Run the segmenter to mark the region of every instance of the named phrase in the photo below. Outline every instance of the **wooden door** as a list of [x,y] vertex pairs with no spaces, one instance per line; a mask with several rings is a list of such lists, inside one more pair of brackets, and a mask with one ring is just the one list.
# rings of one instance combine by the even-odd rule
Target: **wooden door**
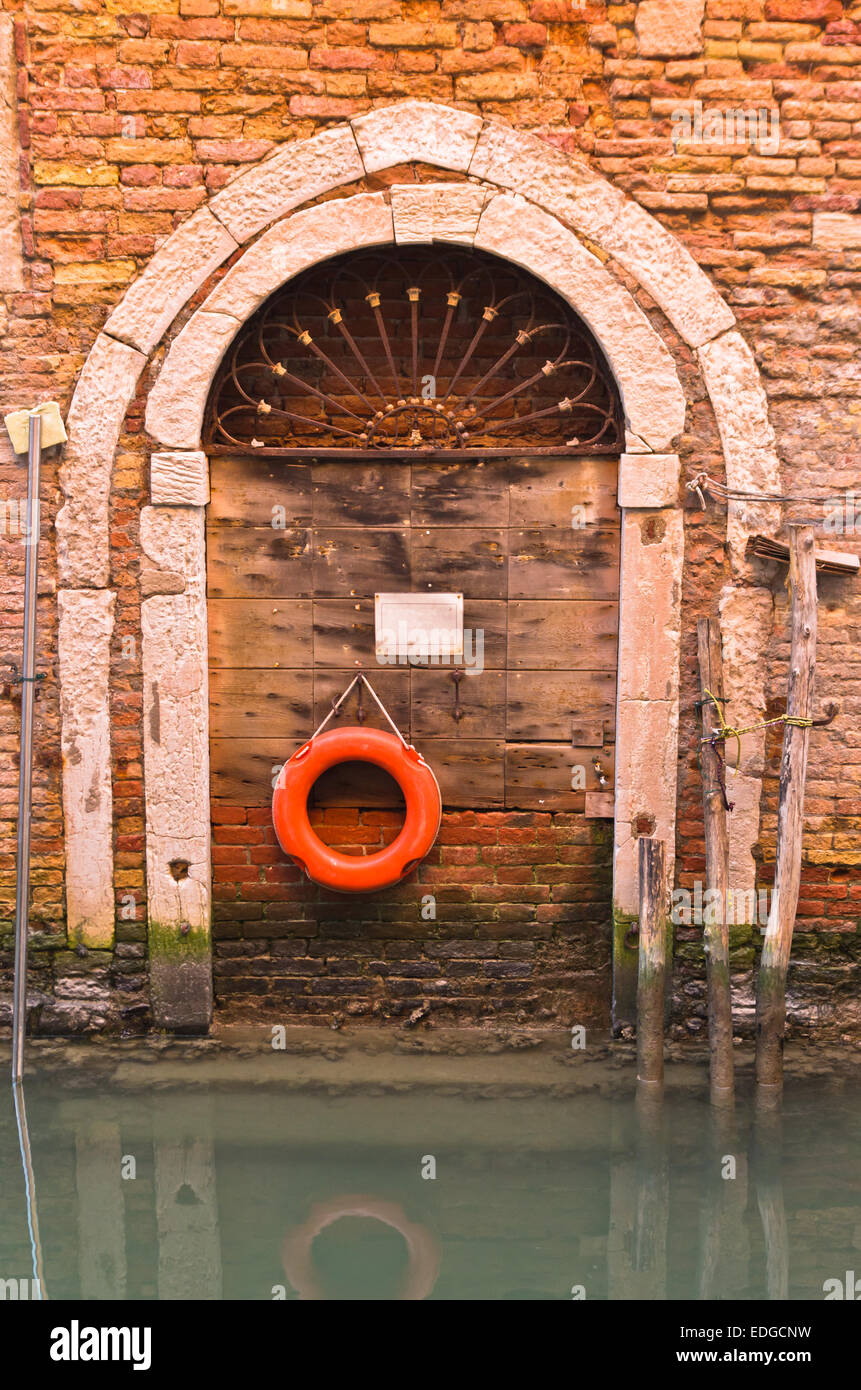
[[[375,462],[305,461],[238,455],[212,458],[212,499],[207,520],[212,798],[246,806],[269,804],[277,768],[314,731],[361,665],[405,736],[415,743],[437,773],[446,807],[586,812],[588,799],[606,815],[613,781],[620,545],[616,458],[537,456],[438,463],[418,458]],[[463,591],[465,631],[471,635],[463,679],[455,683],[452,666],[377,665],[374,638],[375,592]],[[390,784],[365,770],[328,773],[314,791],[318,804],[385,807],[394,803]],[[388,727],[367,695],[364,701],[368,725]],[[356,723],[356,702],[352,696],[339,723]]]

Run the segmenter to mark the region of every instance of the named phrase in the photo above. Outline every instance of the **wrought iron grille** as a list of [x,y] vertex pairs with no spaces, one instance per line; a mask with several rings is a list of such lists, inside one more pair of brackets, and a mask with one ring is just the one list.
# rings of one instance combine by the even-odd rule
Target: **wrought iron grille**
[[540,281],[499,259],[479,252],[413,247],[351,253],[313,268],[275,293],[247,323],[227,351],[209,399],[204,438],[211,449],[251,449],[278,454],[376,454],[409,453],[611,452],[623,447],[622,411],[613,377],[591,332],[568,305]]

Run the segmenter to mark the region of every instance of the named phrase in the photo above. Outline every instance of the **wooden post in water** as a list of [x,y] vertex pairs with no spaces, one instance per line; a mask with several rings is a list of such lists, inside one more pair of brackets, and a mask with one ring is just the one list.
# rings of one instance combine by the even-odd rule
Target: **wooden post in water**
[[[704,933],[707,978],[711,1100],[713,1104],[732,1105],[734,1080],[733,1037],[727,910],[729,900],[728,831],[718,755],[710,745],[702,744],[701,752],[705,840],[707,906],[705,910]],[[718,626],[707,619],[700,619],[697,626],[703,736],[710,737],[719,727],[718,711],[705,692],[723,698],[721,645]]]
[[[786,1010],[786,980],[800,885],[804,796],[810,729],[786,723],[780,776],[774,885],[757,983],[756,1018],[756,1076],[758,1099],[767,1101],[780,1095],[783,1076],[783,1040]],[[787,712],[790,717],[811,718],[817,633],[817,596],[814,533],[812,526],[790,527],[791,648]]]
[[666,926],[665,842],[642,836],[639,841],[639,939],[637,1013],[637,1072],[639,1085],[658,1088],[663,1086],[663,1065]]

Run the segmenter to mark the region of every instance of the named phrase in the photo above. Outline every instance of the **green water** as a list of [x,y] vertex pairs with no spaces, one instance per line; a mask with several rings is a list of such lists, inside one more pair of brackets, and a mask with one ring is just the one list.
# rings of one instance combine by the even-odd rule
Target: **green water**
[[824,1282],[861,1268],[861,1085],[820,1075],[788,1078],[782,1121],[756,1126],[751,1099],[742,1084],[734,1128],[715,1133],[697,1076],[674,1088],[671,1065],[664,1108],[645,1112],[633,1102],[630,1067],[580,1066],[574,1085],[565,1069],[536,1056],[496,1059],[492,1075],[456,1056],[435,1071],[424,1058],[372,1058],[363,1077],[346,1073],[337,1054],[304,1071],[288,1057],[201,1067],[156,1059],[88,1079],[87,1067],[28,1081],[25,1093],[34,1187],[29,1206],[38,1242],[32,1241],[18,1131],[9,1091],[0,1099],[0,1279],[30,1281],[36,1243],[48,1298],[266,1300],[276,1298],[505,1300],[628,1299],[824,1299]]

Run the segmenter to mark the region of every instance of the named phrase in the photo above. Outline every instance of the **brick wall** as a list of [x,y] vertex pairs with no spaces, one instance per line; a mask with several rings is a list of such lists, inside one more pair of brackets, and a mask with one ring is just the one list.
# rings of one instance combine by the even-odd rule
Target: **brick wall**
[[[81,365],[109,311],[166,235],[247,162],[357,112],[404,97],[427,97],[505,120],[583,159],[654,213],[682,241],[730,304],[763,373],[788,491],[828,494],[857,486],[859,399],[857,360],[861,162],[861,16],[849,0],[706,0],[702,27],[681,54],[674,40],[649,42],[643,5],[576,4],[565,0],[146,0],[126,14],[113,5],[3,2],[15,21],[24,287],[1,296],[0,405],[5,409],[56,398],[65,412]],[[98,959],[93,1008],[81,1010],[80,961],[64,948],[53,555],[46,539],[40,607],[40,668],[48,675],[37,702],[34,853],[34,982],[68,999],[59,1020],[126,1022],[143,1014],[145,917],[140,713],[138,512],[149,496],[142,406],[155,369],[151,364],[128,415],[118,454],[112,499],[113,585],[118,594],[112,691],[118,951]],[[861,591],[857,580],[824,581],[817,690],[843,706],[838,724],[812,739],[798,951],[805,1027],[829,1022],[815,1004],[857,977],[861,928],[861,738],[859,734]],[[728,575],[724,517],[692,506],[687,515],[678,845],[680,883],[703,876],[703,842],[693,714],[695,620],[710,612]],[[679,102],[724,107],[760,105],[780,111],[782,149],[772,156],[743,147],[672,146],[671,117]],[[7,982],[14,887],[15,791],[19,706],[7,691],[0,701],[0,967]],[[720,477],[722,466],[714,420],[693,361],[645,293],[639,299],[674,354],[691,403],[682,456]],[[20,655],[24,551],[18,536],[0,536],[0,662],[5,677]],[[764,658],[776,707],[784,696],[787,652],[783,574],[774,568],[775,642]],[[679,1007],[696,1023],[703,969],[699,947],[682,932]],[[778,747],[771,742],[762,834],[764,877],[773,851]],[[23,470],[0,442],[0,494],[23,497]],[[60,500],[55,459],[44,468],[43,525],[47,539]],[[756,940],[738,943],[740,980],[748,988]],[[414,170],[394,170],[374,183],[412,178]],[[858,552],[858,531],[833,543]]]
[[[395,888],[354,899],[311,885],[278,847],[268,808],[217,806],[213,808],[215,991],[218,1004],[236,1014],[271,1015],[274,1021],[335,1019],[407,1021],[418,1009],[446,1022],[497,1019],[609,1027],[610,965],[611,827],[566,813],[460,811],[444,813],[439,839],[414,876]],[[346,853],[372,853],[395,837],[403,820],[399,812],[328,808],[312,812],[312,823],[326,843]]]

